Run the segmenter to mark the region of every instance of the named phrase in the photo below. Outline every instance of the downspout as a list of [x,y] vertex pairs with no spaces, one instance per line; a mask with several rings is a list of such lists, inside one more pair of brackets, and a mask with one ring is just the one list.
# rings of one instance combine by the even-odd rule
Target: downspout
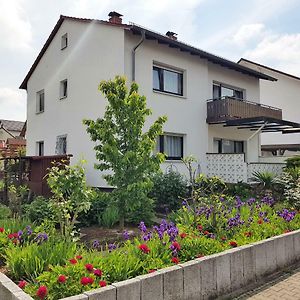
[[132,53],[132,81],[135,81],[135,71],[136,61],[135,56],[137,48],[144,42],[145,38],[145,30],[142,31],[142,35],[141,39],[135,47],[133,48]]

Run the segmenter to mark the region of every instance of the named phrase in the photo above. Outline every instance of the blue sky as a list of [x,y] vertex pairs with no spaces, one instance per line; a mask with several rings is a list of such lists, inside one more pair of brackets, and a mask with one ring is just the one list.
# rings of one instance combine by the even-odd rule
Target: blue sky
[[62,0],[0,0],[0,112],[0,118],[26,120],[26,93],[18,88],[61,14],[106,20],[109,11],[116,10],[124,15],[123,22],[134,22],[165,34],[168,30],[178,33],[178,39],[223,57],[236,61],[242,57],[300,76],[300,0],[250,0],[246,1],[228,0],[187,0],[183,1],[173,0]]

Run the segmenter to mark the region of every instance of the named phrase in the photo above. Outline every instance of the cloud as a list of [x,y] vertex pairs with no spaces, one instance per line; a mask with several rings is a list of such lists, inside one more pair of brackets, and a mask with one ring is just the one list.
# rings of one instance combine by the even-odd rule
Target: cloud
[[265,31],[265,25],[261,23],[256,23],[258,24],[250,24],[242,25],[234,35],[233,37],[233,41],[238,45],[242,46],[246,46],[249,42],[252,42],[260,38],[266,34]]
[[0,19],[0,32],[1,48],[12,50],[31,50],[32,34],[32,30],[30,22],[26,18],[26,17],[22,8],[23,0],[11,0],[7,1],[3,0],[5,1],[0,1],[0,12],[1,10]]
[[7,87],[0,87],[0,108],[1,106],[0,114],[0,118],[3,119],[11,119],[24,121],[26,118],[26,97],[24,92]]
[[284,34],[280,35],[274,33],[265,37],[258,43],[256,47],[245,52],[243,56],[248,59],[272,66],[286,72],[291,73],[296,75],[300,75],[300,33],[294,34]]

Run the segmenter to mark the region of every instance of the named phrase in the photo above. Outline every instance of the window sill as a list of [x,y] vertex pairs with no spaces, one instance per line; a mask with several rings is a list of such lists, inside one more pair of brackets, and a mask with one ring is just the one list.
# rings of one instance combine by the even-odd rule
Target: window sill
[[183,159],[167,159],[163,162],[166,163],[183,163],[182,160]]
[[44,113],[44,111],[45,110],[36,112],[36,116],[37,115]]
[[164,92],[155,90],[151,90],[155,93],[165,95],[173,97],[175,97],[183,99],[187,99],[187,97],[183,95],[183,96],[175,94]]
[[68,46],[67,45],[63,47],[60,49],[63,50],[67,48]]
[[64,96],[59,98],[61,99],[59,100],[63,100],[67,98],[67,96]]

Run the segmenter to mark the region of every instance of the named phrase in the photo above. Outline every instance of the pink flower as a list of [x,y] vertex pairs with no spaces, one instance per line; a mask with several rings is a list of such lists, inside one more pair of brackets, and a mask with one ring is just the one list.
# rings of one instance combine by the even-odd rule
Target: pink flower
[[146,244],[142,244],[137,247],[143,252],[147,254],[151,251],[150,250],[149,248]]
[[74,265],[77,264],[77,260],[74,258],[73,258],[69,260],[70,263]]
[[48,291],[46,286],[40,286],[36,293],[37,297],[41,298],[39,299],[44,299],[47,295]]
[[81,284],[85,286],[89,284],[92,284],[94,281],[95,280],[91,277],[82,277],[81,280]]
[[101,287],[105,287],[107,285],[106,281],[103,280],[99,281],[100,288]]
[[94,269],[94,275],[98,276],[99,277],[103,276],[102,275],[102,271],[100,269],[96,269],[95,271]]
[[0,233],[3,233],[5,230],[3,227],[0,227]]
[[57,282],[58,281],[60,283],[65,283],[67,279],[68,278],[64,275],[59,275],[58,278]]
[[178,264],[180,262],[178,258],[176,257],[172,257],[171,262],[172,260],[172,263]]
[[87,271],[92,272],[93,270],[93,265],[91,264],[86,264],[85,267]]
[[24,289],[27,283],[26,281],[22,280],[23,281],[19,281],[18,286],[22,289]]
[[77,255],[75,258],[78,260],[82,260],[83,257],[81,255]]

